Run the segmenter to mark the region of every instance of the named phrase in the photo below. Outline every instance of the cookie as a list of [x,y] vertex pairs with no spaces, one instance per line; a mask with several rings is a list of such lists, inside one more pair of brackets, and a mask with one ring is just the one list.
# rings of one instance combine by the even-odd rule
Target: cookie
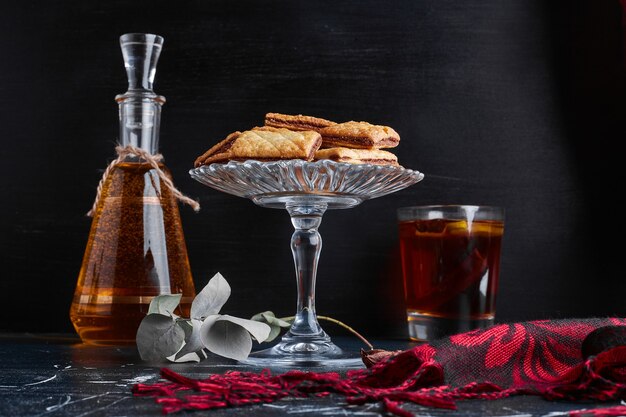
[[354,164],[365,164],[386,165],[399,166],[396,155],[387,151],[376,149],[351,149],[343,147],[337,147],[333,148],[321,149],[315,153],[315,160],[329,159],[338,162],[344,162]]
[[326,127],[335,125],[337,123],[324,119],[310,116],[300,115],[289,115],[277,113],[267,113],[265,116],[265,125],[278,128],[286,128],[291,130],[302,131],[310,130],[317,131]]
[[388,126],[374,125],[367,122],[362,122],[350,121],[323,128],[319,132],[322,136],[323,141],[322,148],[341,147],[367,149],[393,148],[399,144],[400,138],[398,134],[395,130]]
[[251,159],[263,161],[268,161],[290,159],[300,159],[311,161],[321,144],[321,136],[315,131],[303,131],[297,132],[280,128],[263,127],[241,132],[234,132],[196,159],[194,164],[196,167],[213,163],[220,163],[232,160],[243,161]]

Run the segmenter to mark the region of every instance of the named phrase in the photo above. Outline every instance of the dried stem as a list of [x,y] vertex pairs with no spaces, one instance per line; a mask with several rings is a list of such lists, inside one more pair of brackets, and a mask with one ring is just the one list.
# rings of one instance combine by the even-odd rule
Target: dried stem
[[[363,336],[351,327],[344,323],[340,321],[333,318],[327,316],[317,315],[318,320],[323,320],[331,322],[345,329],[350,332],[362,341],[370,350],[373,349],[373,345]],[[291,317],[287,317],[280,319],[288,322],[292,322],[295,318],[294,316],[289,316]]]

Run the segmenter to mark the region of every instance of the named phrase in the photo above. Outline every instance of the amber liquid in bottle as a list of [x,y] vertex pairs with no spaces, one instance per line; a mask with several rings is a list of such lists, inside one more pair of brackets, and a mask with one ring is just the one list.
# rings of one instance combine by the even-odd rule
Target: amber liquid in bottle
[[[115,97],[119,107],[120,141],[123,150],[143,153],[141,158],[135,153],[114,164],[104,181],[98,200],[70,312],[71,321],[83,342],[95,344],[121,344],[134,343],[139,325],[148,312],[151,300],[157,295],[170,294],[182,294],[180,306],[175,313],[188,317],[191,302],[195,294],[177,201],[170,188],[162,182],[157,170],[146,161],[158,153],[159,132],[161,108],[166,99],[153,92],[153,83],[158,59],[163,43],[163,38],[155,34],[129,33],[119,38],[128,80],[128,91]],[[169,170],[160,162],[158,168],[171,178]]]
[[[188,318],[191,302],[195,294],[177,202],[170,189],[161,182],[156,172],[149,164],[140,162],[123,162],[114,168],[103,185],[102,193],[94,217],[71,309],[70,316],[76,330],[84,342],[95,344],[115,344],[134,343],[138,326],[147,313],[150,301],[155,295],[183,293],[178,313]],[[168,169],[161,164],[161,169],[169,175]]]

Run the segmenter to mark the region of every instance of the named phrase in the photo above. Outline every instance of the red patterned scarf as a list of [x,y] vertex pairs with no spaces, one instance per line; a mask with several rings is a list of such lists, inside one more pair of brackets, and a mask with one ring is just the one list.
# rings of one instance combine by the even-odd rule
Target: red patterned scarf
[[[166,368],[162,369],[162,377],[168,381],[151,384],[137,384],[132,388],[135,395],[154,395],[166,414],[185,409],[211,409],[273,402],[285,397],[324,396],[333,393],[343,395],[349,404],[362,404],[370,402],[382,402],[386,411],[401,417],[412,415],[401,407],[401,402],[410,402],[426,406],[454,409],[456,400],[473,399],[497,399],[521,394],[542,396],[547,399],[582,400],[609,400],[626,399],[626,319],[618,318],[603,319],[549,320],[497,325],[485,330],[477,330],[449,337],[402,352],[367,369],[348,372],[345,378],[336,373],[321,373],[294,371],[272,376],[268,370],[260,373],[239,372],[211,375],[205,380],[196,380],[184,377]],[[604,411],[619,413],[603,415],[626,415],[626,406],[617,406]]]

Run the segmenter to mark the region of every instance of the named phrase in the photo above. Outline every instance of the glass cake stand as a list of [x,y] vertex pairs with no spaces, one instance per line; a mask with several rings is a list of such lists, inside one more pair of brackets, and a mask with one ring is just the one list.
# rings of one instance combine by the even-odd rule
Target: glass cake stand
[[244,363],[251,365],[268,367],[362,367],[363,365],[358,352],[345,351],[334,344],[318,323],[315,306],[315,290],[316,274],[322,243],[318,229],[326,209],[344,209],[356,206],[366,200],[383,196],[403,189],[422,180],[425,176],[417,171],[394,166],[340,163],[328,160],[313,162],[294,160],[267,162],[251,160],[243,162],[230,162],[226,164],[213,164],[189,170],[191,177],[203,184],[223,192],[250,199],[261,207],[287,209],[295,229],[291,241],[297,281],[297,308],[292,326],[279,343],[271,348],[252,353]]

